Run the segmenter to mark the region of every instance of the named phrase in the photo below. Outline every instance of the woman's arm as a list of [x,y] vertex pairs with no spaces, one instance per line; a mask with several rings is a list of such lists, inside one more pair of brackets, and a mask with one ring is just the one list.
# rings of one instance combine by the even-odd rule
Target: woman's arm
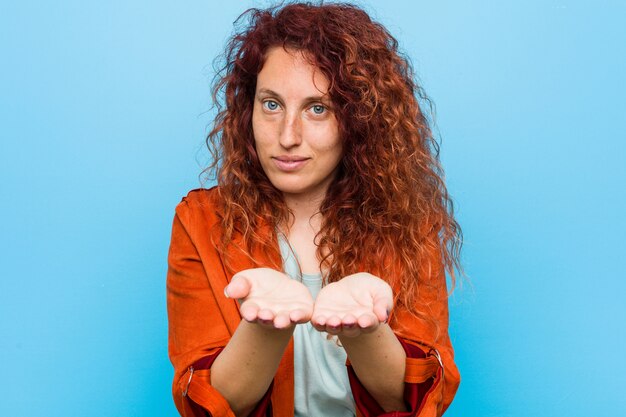
[[392,291],[388,284],[379,278],[367,273],[359,273],[345,277],[338,282],[330,284],[323,288],[317,298],[311,323],[319,330],[338,335],[355,372],[363,386],[385,411],[405,411],[404,394],[404,385],[406,354],[401,344],[391,329],[386,323],[393,303]]
[[267,391],[273,379],[285,349],[291,337],[294,328],[282,329],[268,329],[256,323],[252,323],[242,320],[228,344],[215,360],[211,368],[211,383],[227,400],[236,416],[248,416]]
[[[292,330],[287,329],[294,322],[310,318],[312,303],[308,289],[276,271],[242,272],[231,280],[232,288],[223,270],[220,258],[210,240],[213,227],[219,220],[212,212],[213,203],[207,199],[208,192],[191,192],[177,207],[172,229],[172,236],[168,258],[167,299],[169,330],[169,353],[175,372],[172,389],[174,401],[181,415],[196,416],[234,417],[233,408],[241,415],[249,411],[241,410],[241,404],[237,398],[239,391],[261,392],[268,394],[276,366],[272,364],[272,357],[281,357]],[[255,320],[257,314],[262,319],[268,319],[265,302],[254,297],[259,291],[273,293],[266,285],[250,285],[261,276],[266,284],[276,281],[276,275],[288,288],[295,284],[296,292],[304,293],[303,305],[294,305],[293,291],[284,291],[294,314],[274,316],[285,331],[269,331],[270,326]],[[251,383],[242,383],[245,371],[256,372],[255,366],[265,366],[265,371],[259,371],[259,375],[270,373],[270,377],[257,378]],[[261,394],[256,401],[259,405],[255,411],[263,412],[270,396]],[[238,307],[236,301],[224,299],[223,292],[226,286],[229,290],[230,297],[242,301]],[[254,346],[266,346],[262,351],[250,350]],[[275,306],[279,298],[275,297],[269,301]],[[255,323],[241,320],[242,315]],[[229,382],[238,383],[233,387],[229,387]],[[216,378],[212,376],[215,364]],[[303,310],[298,318],[298,309]],[[206,271],[214,271],[210,276]],[[251,279],[238,279],[246,276]],[[212,384],[213,378],[217,387]]]
[[295,328],[295,324],[309,321],[313,307],[313,301],[306,287],[282,273],[268,268],[258,268],[237,273],[225,290],[227,296],[241,300],[240,310],[243,320],[224,349],[215,360],[211,368],[211,383],[226,399],[237,416],[247,416],[267,391],[276,372],[281,359]]
[[346,351],[352,366],[361,383],[371,395],[385,411],[406,411],[406,406],[404,402],[404,382],[406,355],[404,349],[391,329],[387,324],[381,324],[372,333],[361,333],[358,337],[339,336],[341,343]]
[[433,232],[432,241],[424,244],[428,251],[418,275],[424,281],[420,286],[415,306],[418,314],[401,305],[395,307],[391,319],[388,314],[393,306],[393,295],[391,287],[383,280],[369,273],[359,273],[347,276],[322,288],[316,300],[311,322],[316,329],[338,336],[348,356],[349,361],[348,376],[357,408],[364,417],[391,415],[398,410],[402,416],[434,417],[442,415],[452,400],[459,383],[459,375],[453,359],[453,352],[448,333],[448,313],[445,269],[441,260],[440,246],[437,234]]
[[390,308],[392,300],[391,288],[377,277],[364,273],[348,276],[338,282],[325,286],[318,296],[311,321],[317,330],[338,335],[348,355],[351,365],[348,370],[356,405],[364,416],[377,416],[389,411],[406,411],[403,416],[441,416],[452,400],[459,384],[459,374],[453,359],[453,352],[447,331],[448,325],[447,297],[443,267],[432,280],[439,285],[423,288],[421,298],[431,320],[425,320],[413,315],[405,308],[395,309],[389,326],[386,322],[388,315],[384,308]]

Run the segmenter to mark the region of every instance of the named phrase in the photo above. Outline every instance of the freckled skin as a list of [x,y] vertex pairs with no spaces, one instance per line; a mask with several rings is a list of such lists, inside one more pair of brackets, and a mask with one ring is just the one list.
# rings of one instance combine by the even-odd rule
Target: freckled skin
[[[288,198],[291,194],[301,198],[323,197],[336,173],[336,169],[342,157],[342,145],[339,133],[339,129],[328,94],[329,81],[320,71],[306,61],[301,52],[275,47],[268,50],[266,61],[261,71],[258,75],[252,122],[256,148],[262,168],[274,186]],[[280,169],[280,157],[297,158],[302,161],[301,165],[292,170]]]

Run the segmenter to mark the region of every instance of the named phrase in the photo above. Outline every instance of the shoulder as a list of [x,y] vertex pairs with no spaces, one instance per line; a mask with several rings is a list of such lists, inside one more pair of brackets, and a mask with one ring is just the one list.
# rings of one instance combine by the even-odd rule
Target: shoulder
[[213,224],[217,222],[220,217],[220,203],[221,199],[219,189],[220,188],[216,186],[208,189],[203,188],[191,190],[181,201],[176,207],[175,211],[180,220],[186,224],[199,222],[206,224]]
[[182,207],[192,207],[197,208],[216,207],[220,199],[220,191],[218,185],[210,188],[200,188],[189,191],[187,195],[183,197],[177,208]]

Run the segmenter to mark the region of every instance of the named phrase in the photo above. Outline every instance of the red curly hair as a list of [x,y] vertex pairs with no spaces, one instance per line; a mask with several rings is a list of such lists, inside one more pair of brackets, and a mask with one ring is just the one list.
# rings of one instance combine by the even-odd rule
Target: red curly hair
[[[366,270],[388,281],[396,291],[396,301],[415,313],[419,311],[419,291],[424,287],[446,287],[440,278],[445,269],[454,283],[455,270],[460,270],[459,255],[462,237],[460,228],[453,216],[453,207],[443,180],[443,172],[438,159],[439,149],[429,126],[429,120],[420,104],[431,104],[415,80],[411,64],[398,52],[398,43],[382,25],[371,20],[367,13],[352,4],[313,5],[296,3],[265,10],[249,9],[236,22],[237,30],[229,42],[224,56],[225,64],[215,80],[213,97],[219,112],[206,142],[214,160],[205,172],[217,179],[222,203],[223,241],[218,246],[222,255],[236,233],[242,235],[244,244],[243,251],[250,255],[253,246],[259,245],[268,252],[277,251],[276,236],[278,225],[288,224],[291,214],[280,193],[265,175],[256,153],[252,127],[252,117],[257,75],[263,67],[266,51],[274,45],[301,51],[323,72],[330,82],[329,92],[342,137],[344,153],[338,173],[319,209],[323,219],[319,236],[318,254],[321,269],[328,272],[325,282],[334,282],[349,274]],[[262,226],[269,226],[271,233],[265,240],[257,231]]]

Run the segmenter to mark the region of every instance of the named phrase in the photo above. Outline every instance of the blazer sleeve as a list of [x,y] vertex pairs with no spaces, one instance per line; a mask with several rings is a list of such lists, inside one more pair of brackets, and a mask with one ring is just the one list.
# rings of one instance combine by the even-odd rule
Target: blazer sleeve
[[[226,399],[211,385],[210,366],[230,339],[230,334],[218,302],[216,292],[220,288],[213,288],[206,269],[222,268],[216,251],[214,265],[204,265],[188,230],[190,210],[184,199],[177,208],[173,223],[171,240],[168,257],[167,288],[167,302],[169,333],[169,356],[174,368],[174,377],[172,391],[175,404],[180,414],[185,417],[207,416],[220,417],[235,417]],[[269,404],[270,388],[257,407],[253,415],[263,416]]]
[[349,365],[348,372],[352,390],[360,416],[365,417],[376,416],[415,417],[439,417],[444,413],[452,401],[460,383],[460,375],[454,360],[454,353],[448,331],[448,296],[445,273],[438,246],[432,245],[433,249],[429,252],[430,262],[425,262],[421,272],[426,275],[425,284],[419,289],[417,309],[419,313],[415,314],[400,306],[395,307],[390,318],[390,324],[406,353],[405,389],[404,398],[408,411],[386,413],[361,384]]

